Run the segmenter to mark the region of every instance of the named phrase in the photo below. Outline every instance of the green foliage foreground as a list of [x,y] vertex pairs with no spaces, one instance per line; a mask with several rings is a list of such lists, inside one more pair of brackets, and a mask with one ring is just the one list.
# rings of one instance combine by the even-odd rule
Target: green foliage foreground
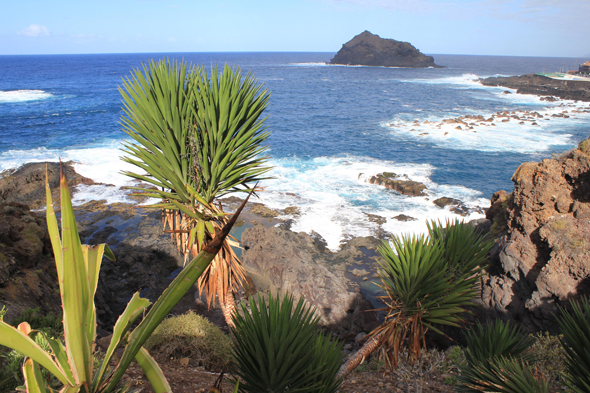
[[559,321],[563,334],[562,344],[566,352],[567,384],[575,393],[585,393],[590,392],[590,302],[588,298],[583,298],[580,302],[572,301],[572,311],[568,312],[562,308],[562,315]]
[[[110,392],[115,389],[132,361],[136,360],[143,369],[156,393],[170,392],[170,388],[158,365],[142,345],[174,306],[192,286],[213,259],[247,200],[240,207],[228,224],[180,273],[159,298],[136,328],[130,333],[131,325],[146,312],[150,302],[135,293],[114,327],[111,342],[102,361],[95,366],[96,314],[94,300],[103,254],[114,260],[112,252],[104,243],[96,246],[81,245],[66,179],[62,171],[60,182],[61,200],[61,237],[48,184],[46,181],[47,215],[48,229],[54,253],[63,309],[64,344],[60,341],[44,336],[51,350],[46,350],[31,338],[35,333],[27,322],[23,322],[16,328],[0,320],[0,344],[20,352],[28,357],[23,366],[23,373],[27,391],[43,393],[53,390],[48,388],[38,365],[42,365],[64,385],[62,393],[83,392]],[[112,368],[113,354],[118,347],[124,347],[123,354]]]
[[391,246],[385,242],[378,250],[383,257],[379,274],[386,294],[383,298],[387,306],[384,310],[386,313],[385,322],[372,333],[373,337],[379,335],[381,352],[390,367],[396,367],[401,347],[407,340],[408,354],[411,361],[419,358],[424,342],[424,335],[428,329],[441,334],[440,325],[460,327],[464,320],[462,315],[479,295],[479,280],[493,243],[480,234],[470,225],[457,220],[448,222],[444,226],[437,222],[428,223],[429,236],[403,236],[394,238]]
[[257,393],[263,392],[272,393],[296,392],[301,393],[336,393],[343,381],[337,375],[342,359],[342,345],[319,331],[317,326],[319,319],[311,308],[301,298],[294,308],[293,296],[287,295],[280,299],[271,295],[267,304],[259,295],[258,300],[250,299],[250,311],[242,302],[242,316],[239,312],[234,314],[235,325],[232,329],[235,339],[235,364],[232,368],[232,372],[241,379],[240,392]]

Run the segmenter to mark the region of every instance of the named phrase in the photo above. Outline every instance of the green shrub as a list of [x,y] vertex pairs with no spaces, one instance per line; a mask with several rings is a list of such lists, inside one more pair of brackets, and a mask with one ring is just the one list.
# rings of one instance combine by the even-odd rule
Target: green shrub
[[[10,350],[0,354],[0,392],[4,392],[13,391],[15,388],[24,384],[22,372],[22,367],[25,357],[22,353],[14,350]],[[31,325],[32,329],[38,330],[54,339],[63,335],[63,327],[61,317],[51,313],[44,315],[40,314],[39,308],[29,308],[10,321],[11,325],[16,327],[21,323],[27,321]],[[42,373],[45,380],[49,381],[50,386],[55,387],[62,386],[59,382],[53,375],[43,368]],[[34,341],[38,344],[45,350],[49,351],[49,345],[43,334],[36,334]],[[6,314],[7,310],[4,306],[0,312],[0,320]]]
[[334,393],[338,391],[342,381],[337,375],[342,359],[342,344],[319,332],[317,328],[318,318],[310,307],[306,306],[303,299],[294,307],[292,296],[287,295],[282,299],[270,295],[268,304],[258,295],[258,301],[251,297],[250,304],[251,311],[242,303],[243,315],[235,313],[233,317],[235,326],[231,329],[234,335],[234,353],[235,363],[231,367],[232,373],[241,379],[240,392],[257,393],[261,392],[274,393],[292,392],[307,393]]
[[[19,386],[24,385],[22,367],[25,360],[25,355],[15,350],[11,350],[3,354],[0,370],[0,393],[13,391]],[[59,380],[44,368],[40,368],[43,378],[52,389],[57,389],[62,385]],[[50,351],[50,347],[43,333],[37,333],[34,338],[34,341],[42,348],[46,351]]]
[[199,363],[208,370],[220,372],[226,368],[231,360],[231,339],[216,326],[205,318],[191,311],[179,316],[174,316],[164,320],[156,329],[144,345],[155,357],[162,360],[171,358],[188,358]]
[[517,327],[511,327],[508,322],[494,321],[484,326],[478,323],[476,327],[465,334],[468,347],[464,350],[466,362],[462,368],[456,391],[463,392],[475,393],[483,391],[488,392],[525,393],[542,393],[549,392],[549,386],[545,381],[536,379],[529,365],[536,360],[536,355],[529,349],[535,342],[534,338],[526,335]]
[[32,329],[42,331],[50,336],[58,337],[63,335],[63,329],[62,316],[52,313],[48,313],[44,315],[41,315],[39,308],[29,308],[10,321],[10,325],[17,327],[21,322],[28,322]]
[[549,384],[552,391],[563,388],[562,384],[564,380],[563,376],[566,369],[566,362],[565,364],[566,353],[560,341],[564,336],[552,336],[547,332],[545,333],[538,333],[533,336],[536,341],[530,349],[536,358],[534,366],[536,372],[540,374]]

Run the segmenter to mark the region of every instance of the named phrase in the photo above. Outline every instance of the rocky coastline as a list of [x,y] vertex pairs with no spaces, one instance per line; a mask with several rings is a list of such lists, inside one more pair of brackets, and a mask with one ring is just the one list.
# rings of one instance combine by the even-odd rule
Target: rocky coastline
[[520,76],[500,77],[492,77],[479,79],[481,83],[486,86],[498,86],[515,89],[518,94],[532,94],[547,97],[548,100],[555,100],[556,98],[570,100],[577,100],[590,102],[590,82],[571,80],[557,80],[545,76],[534,74],[528,74]]
[[[523,163],[512,177],[515,187],[512,192],[500,191],[494,194],[486,219],[475,220],[473,224],[496,239],[489,268],[482,284],[479,313],[516,321],[531,331],[556,331],[555,316],[559,307],[590,292],[590,144],[586,139],[574,150],[540,163]],[[282,290],[304,297],[317,308],[324,326],[341,337],[353,341],[357,335],[370,331],[378,322],[378,315],[366,311],[376,308],[378,291],[376,275],[377,247],[388,234],[347,240],[337,252],[330,251],[320,235],[292,232],[289,220],[280,219],[286,214],[297,214],[297,206],[277,212],[259,203],[250,203],[235,230],[243,245],[242,258],[248,274],[244,295]],[[167,234],[162,233],[161,212],[127,204],[107,204],[103,201],[92,201],[75,208],[81,240],[90,244],[106,242],[114,251],[117,262],[104,261],[97,297],[100,334],[105,335],[134,292],[140,289],[143,296],[155,299],[179,271],[184,261]],[[29,164],[0,179],[0,305],[7,305],[9,319],[27,308],[40,307],[42,311],[58,311],[59,303],[51,252],[43,211],[45,164]],[[387,172],[367,178],[367,182],[409,195],[421,195],[422,187],[398,175]],[[193,307],[223,327],[223,319],[220,309],[209,310],[195,291],[191,291],[172,312],[180,313]],[[450,198],[439,198],[432,203],[460,214],[470,211],[461,201]],[[65,166],[73,183],[86,184],[92,181],[76,174],[71,167]],[[223,202],[229,212],[240,202],[238,198],[226,198]],[[55,163],[49,166],[50,184],[58,168]],[[410,216],[400,215],[399,220],[413,220]]]

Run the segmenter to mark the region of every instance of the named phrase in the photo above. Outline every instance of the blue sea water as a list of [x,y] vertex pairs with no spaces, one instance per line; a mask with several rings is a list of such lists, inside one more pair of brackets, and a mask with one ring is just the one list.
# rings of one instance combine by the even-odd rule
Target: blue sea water
[[[573,68],[577,59],[554,58],[434,55],[435,62],[448,68],[417,69],[333,66],[326,65],[334,53],[176,53],[172,54],[112,54],[88,55],[0,56],[0,170],[15,168],[24,162],[63,159],[75,161],[79,172],[98,181],[121,186],[130,182],[118,172],[125,166],[120,160],[120,143],[126,136],[120,128],[121,101],[118,89],[123,79],[149,59],[176,58],[207,66],[226,63],[252,72],[272,93],[267,123],[272,135],[269,140],[273,180],[265,181],[261,201],[273,208],[300,207],[301,214],[294,218],[293,229],[322,234],[332,249],[336,249],[341,241],[350,237],[374,234],[379,230],[378,224],[368,219],[367,213],[386,219],[382,229],[392,233],[423,231],[426,218],[456,217],[453,212],[435,206],[431,201],[442,196],[457,198],[472,207],[487,207],[493,191],[512,188],[511,176],[521,162],[539,160],[573,147],[590,134],[588,104],[563,101],[548,103],[534,96],[505,94],[506,89],[481,86],[476,78],[497,75],[513,75]],[[514,121],[496,122],[496,127],[477,125],[471,130],[456,130],[454,126],[435,127],[443,120],[468,115],[490,116],[503,110],[516,111],[535,111],[546,116],[535,126]],[[366,178],[383,171],[390,171],[428,185],[427,197],[406,197],[367,183]],[[77,196],[78,204],[90,199],[128,201],[124,193],[115,187],[86,186]],[[415,217],[418,221],[400,222],[391,218],[399,214]],[[569,118],[549,117],[567,110]],[[478,212],[467,218],[483,217]]]

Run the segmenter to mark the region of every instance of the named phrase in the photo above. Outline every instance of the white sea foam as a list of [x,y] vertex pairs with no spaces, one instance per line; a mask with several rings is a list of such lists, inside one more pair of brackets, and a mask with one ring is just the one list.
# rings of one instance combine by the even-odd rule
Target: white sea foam
[[[406,164],[352,156],[348,157],[323,157],[309,160],[295,158],[273,159],[272,163],[275,167],[271,173],[276,179],[262,182],[265,192],[259,193],[263,203],[276,210],[292,206],[300,207],[301,215],[283,217],[295,219],[292,228],[295,231],[317,232],[325,239],[330,249],[337,250],[343,240],[358,236],[376,235],[380,232],[379,224],[371,221],[368,214],[382,217],[385,221],[380,229],[395,234],[410,232],[422,232],[426,230],[425,220],[459,217],[446,209],[439,208],[432,203],[434,199],[444,196],[460,199],[468,205],[486,207],[489,203],[479,192],[458,186],[441,186],[431,181],[430,177],[434,168],[429,165]],[[0,170],[15,168],[27,162],[57,161],[74,161],[75,170],[82,175],[107,185],[79,186],[73,204],[81,204],[91,200],[105,200],[109,203],[121,202],[136,203],[127,197],[129,192],[118,188],[134,184],[131,179],[121,174],[121,170],[138,170],[120,160],[119,142],[102,146],[84,149],[54,150],[42,148],[26,151],[9,151],[0,155]],[[371,176],[384,171],[394,172],[404,178],[422,182],[428,187],[427,197],[407,197],[365,181]],[[392,218],[400,213],[413,217],[418,221],[401,222]],[[472,214],[468,219],[482,217],[482,214]]]
[[322,67],[331,65],[325,62],[304,62],[302,63],[291,63],[287,64],[287,66],[306,67]]
[[42,90],[13,90],[11,91],[0,91],[0,103],[13,103],[31,101],[42,100],[47,99],[52,97],[52,94],[46,92]]
[[122,153],[119,149],[120,142],[113,143],[91,148],[81,149],[52,149],[42,148],[27,150],[11,150],[0,154],[0,171],[17,168],[25,163],[51,161],[73,161],[74,168],[78,173],[95,181],[112,186],[79,186],[79,192],[74,195],[73,204],[81,204],[91,200],[97,200],[106,199],[108,203],[124,202],[131,203],[136,203],[127,197],[130,191],[120,189],[120,187],[133,185],[132,179],[119,172],[123,170],[137,171],[137,168],[120,160]]
[[475,88],[483,86],[479,82],[479,78],[476,74],[466,73],[459,76],[453,76],[438,78],[429,78],[403,79],[399,82],[411,83],[432,84],[438,84],[453,85],[458,88]]
[[[497,100],[510,100],[522,105],[532,104],[530,108],[510,112],[521,119],[502,117],[495,113],[478,113],[474,111],[462,110],[464,115],[481,115],[486,119],[493,118],[493,123],[480,121],[472,119],[468,120],[463,119],[469,126],[459,123],[446,123],[442,121],[451,119],[439,116],[415,114],[413,118],[405,114],[388,122],[383,122],[382,126],[390,129],[397,139],[401,136],[411,139],[428,141],[442,147],[463,150],[476,150],[490,152],[515,152],[527,154],[548,151],[554,147],[572,144],[571,135],[567,133],[567,127],[587,123],[590,118],[590,106],[586,103],[569,101],[549,102],[542,102],[539,97],[530,95],[510,94],[497,94]],[[540,108],[540,104],[547,105]]]
[[[426,220],[460,217],[447,209],[442,209],[433,204],[434,199],[444,196],[460,199],[469,206],[487,207],[490,203],[477,191],[457,186],[441,186],[431,181],[430,176],[434,168],[430,165],[405,164],[360,157],[324,157],[311,160],[302,160],[295,158],[272,160],[275,167],[272,173],[277,179],[264,182],[265,192],[260,193],[261,201],[271,208],[282,209],[292,206],[298,206],[302,214],[282,217],[294,219],[292,227],[293,231],[316,232],[322,236],[331,250],[338,250],[342,241],[353,237],[375,235],[381,230],[396,234],[426,231]],[[398,194],[381,186],[369,184],[366,180],[371,176],[385,171],[394,172],[404,178],[422,182],[428,187],[426,197],[411,197]],[[416,221],[402,222],[392,218],[400,214],[404,214],[416,218]],[[378,215],[386,222],[380,226],[374,221]],[[466,219],[481,218],[482,214],[474,213]]]

